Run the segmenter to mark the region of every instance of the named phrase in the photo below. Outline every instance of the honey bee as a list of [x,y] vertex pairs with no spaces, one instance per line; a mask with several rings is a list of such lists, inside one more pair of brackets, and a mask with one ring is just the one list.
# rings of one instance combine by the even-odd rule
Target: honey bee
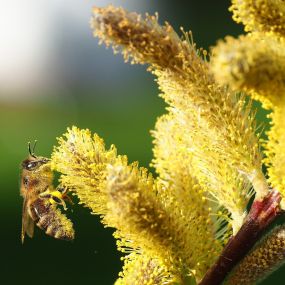
[[61,187],[54,189],[52,184],[53,178],[53,173],[50,166],[50,160],[47,158],[34,155],[34,152],[36,141],[31,151],[31,143],[28,144],[29,154],[28,158],[23,161],[21,165],[22,170],[21,177],[21,186],[20,191],[23,198],[21,239],[24,243],[25,234],[32,238],[34,233],[34,223],[49,235],[57,239],[70,240],[74,239],[74,232],[72,223],[58,208],[58,204],[62,205],[66,210],[65,200],[68,198],[66,189]]

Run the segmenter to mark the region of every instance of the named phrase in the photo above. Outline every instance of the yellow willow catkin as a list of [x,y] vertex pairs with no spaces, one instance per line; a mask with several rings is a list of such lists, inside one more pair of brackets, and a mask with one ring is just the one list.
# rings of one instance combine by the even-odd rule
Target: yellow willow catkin
[[[132,58],[133,63],[150,64],[150,69],[157,77],[157,81],[163,97],[175,109],[186,114],[190,121],[196,121],[200,123],[186,130],[196,135],[198,141],[203,141],[207,148],[207,153],[202,146],[199,150],[199,155],[215,153],[219,160],[215,158],[202,166],[207,169],[201,169],[200,164],[192,166],[199,171],[204,172],[214,167],[219,170],[221,161],[229,167],[235,169],[236,175],[243,174],[253,183],[257,192],[257,197],[262,197],[267,194],[268,188],[261,170],[261,156],[259,150],[258,140],[255,134],[254,118],[250,112],[250,106],[245,106],[245,101],[226,88],[220,87],[216,84],[209,70],[208,63],[200,57],[194,45],[187,38],[181,40],[169,25],[160,26],[157,21],[157,17],[147,15],[143,17],[135,13],[130,13],[121,8],[110,6],[105,8],[95,8],[91,24],[97,37],[108,45],[112,45],[116,51],[121,50],[126,60]],[[227,177],[223,183],[227,184]]]
[[186,54],[189,50],[188,44],[181,42],[178,36],[170,25],[166,23],[164,27],[158,24],[158,15],[152,16],[148,15],[144,18],[140,15],[136,13],[132,13],[128,12],[122,8],[117,8],[111,5],[108,6],[104,8],[95,7],[93,10],[93,17],[91,21],[91,26],[95,36],[99,38],[100,42],[104,42],[108,46],[112,45],[113,49],[116,51],[121,50],[122,53],[126,61],[132,58],[132,63],[149,63],[166,68],[181,69],[184,64],[184,60],[182,56],[180,59],[180,53]]
[[144,254],[133,252],[124,258],[124,262],[123,271],[119,273],[120,278],[115,282],[115,285],[156,285],[173,284],[172,277],[163,264],[160,263],[159,260],[149,257]]
[[[246,206],[252,194],[249,183],[245,183],[241,177],[224,163],[220,160],[219,168],[214,167],[210,168],[208,166],[211,162],[213,158],[219,161],[219,157],[207,150],[206,142],[201,141],[201,135],[196,136],[196,133],[189,132],[185,132],[185,129],[191,129],[191,125],[197,123],[194,121],[189,121],[187,117],[182,113],[176,112],[165,115],[158,120],[156,124],[156,129],[153,133],[155,140],[154,154],[155,158],[153,162],[161,178],[174,185],[177,189],[177,196],[186,197],[179,192],[184,190],[188,177],[192,175],[199,176],[201,182],[210,194],[211,200],[213,199],[226,207],[231,214],[232,221],[231,222],[235,233],[239,229],[243,222]],[[198,203],[201,199],[208,199],[207,193],[198,188],[192,188],[190,194],[192,199],[192,203]],[[197,171],[196,166],[199,165],[204,171]],[[205,148],[202,154],[198,153],[201,147]]]
[[[200,280],[213,260],[213,255],[218,254],[215,250],[219,245],[214,239],[214,234],[210,235],[207,229],[212,225],[206,212],[198,211],[194,208],[201,208],[200,204],[189,204],[189,211],[185,212],[183,206],[180,202],[175,200],[169,201],[172,197],[164,193],[166,190],[163,185],[155,185],[152,177],[147,174],[146,170],[128,169],[117,166],[110,166],[106,183],[106,189],[110,194],[108,205],[109,210],[105,218],[107,223],[118,229],[115,235],[119,239],[123,235],[123,243],[118,242],[121,248],[125,246],[139,247],[150,256],[155,257],[159,257],[174,275],[178,276],[180,282],[195,272],[196,278]],[[193,228],[195,228],[196,234],[193,233]],[[198,242],[197,236],[200,237]],[[130,245],[128,240],[131,240]],[[201,245],[201,238],[203,241]]]
[[233,13],[233,18],[236,22],[245,24],[245,31],[253,31],[272,32],[279,36],[285,37],[285,2],[282,0],[232,0],[232,5],[230,9]]
[[285,259],[285,230],[284,226],[280,226],[282,227],[278,227],[269,233],[262,241],[258,243],[252,251],[240,262],[230,275],[227,282],[224,284],[229,285],[251,285],[255,284],[265,278],[271,273],[276,270],[284,263]]
[[269,181],[272,187],[276,189],[281,193],[283,198],[281,204],[282,208],[285,209],[285,200],[284,202],[285,194],[285,175],[284,177],[285,169],[285,115],[284,111],[285,105],[285,100],[283,104],[278,107],[274,108],[273,112],[269,115],[271,119],[271,124],[272,126],[268,133],[268,141],[264,144],[266,157],[264,161],[268,168]]
[[[167,97],[173,96],[176,104],[172,109],[174,114],[179,114],[177,122],[177,129],[180,129],[182,133],[188,134],[189,142],[182,147],[187,147],[187,154],[192,170],[190,173],[196,177],[201,185],[222,205],[230,211],[233,219],[234,233],[238,230],[243,221],[245,213],[246,205],[251,193],[243,190],[250,189],[247,184],[248,178],[253,183],[259,197],[262,197],[267,191],[263,176],[260,170],[260,159],[258,151],[258,144],[254,135],[254,126],[253,119],[249,112],[250,105],[247,106],[245,110],[241,111],[244,104],[242,99],[236,101],[235,106],[226,106],[227,102],[234,102],[231,92],[224,92],[225,105],[221,103],[221,108],[215,109],[211,103],[214,96],[208,100],[207,96],[212,95],[210,90],[206,93],[203,86],[195,86],[192,93],[199,92],[202,98],[194,97],[193,102],[189,101],[187,92],[191,92],[191,85],[187,84],[187,80],[184,84],[177,85],[177,80],[169,80],[170,76],[160,77],[158,79]],[[160,152],[158,150],[155,154],[155,159],[160,160]],[[240,125],[243,129],[239,131],[235,126],[235,122]],[[155,137],[161,137],[162,133],[158,133]],[[242,158],[246,152],[247,155],[246,160]],[[162,144],[156,148],[165,148]],[[176,144],[169,144],[170,148]],[[241,160],[236,160],[238,156]],[[178,103],[182,106],[177,107]],[[253,148],[249,149],[250,144]],[[161,160],[168,159],[164,157]],[[247,137],[247,141],[243,140]],[[260,185],[256,185],[262,181]]]
[[230,85],[232,89],[245,91],[252,95],[254,99],[260,100],[265,108],[269,109],[280,104],[284,100],[285,92],[285,60],[284,43],[272,37],[259,33],[255,33],[244,36],[240,36],[237,40],[231,37],[226,37],[224,41],[219,41],[216,47],[212,48],[211,69],[215,76],[216,80],[222,84],[226,84]]
[[171,189],[166,189],[164,184],[156,182],[148,173],[146,169],[137,167],[135,163],[128,165],[126,157],[117,156],[115,146],[106,151],[103,141],[96,134],[92,137],[90,131],[72,127],[59,141],[59,146],[55,148],[52,157],[52,168],[61,173],[60,183],[72,190],[79,198],[81,203],[90,208],[93,213],[101,215],[104,224],[117,229],[115,236],[118,240],[119,249],[126,252],[131,248],[135,250],[140,247],[147,255],[157,259],[165,265],[177,280],[181,280],[193,274],[200,280],[221,249],[219,242],[215,238],[215,232],[213,224],[210,218],[210,212],[206,206],[206,201],[197,201],[191,205],[191,188],[196,186],[190,179],[184,194],[185,202],[178,200]]
[[93,212],[101,215],[106,213],[106,209],[107,197],[105,192],[101,188],[102,181],[104,181],[106,173],[106,168],[108,164],[120,163],[122,165],[127,165],[127,158],[124,156],[117,156],[116,148],[113,146],[108,150],[106,150],[103,140],[96,134],[92,136],[90,130],[80,130],[75,127],[71,127],[64,136],[58,139],[59,146],[54,149],[52,156],[52,160],[51,164],[53,169],[63,174],[61,177],[62,184],[71,189],[76,188],[76,194],[79,198],[81,203],[92,209]]

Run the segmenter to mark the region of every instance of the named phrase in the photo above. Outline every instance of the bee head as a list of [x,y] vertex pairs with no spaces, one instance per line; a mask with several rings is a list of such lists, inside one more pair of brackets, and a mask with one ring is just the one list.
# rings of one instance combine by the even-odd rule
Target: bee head
[[22,162],[22,168],[28,170],[28,171],[32,171],[36,170],[41,166],[49,162],[50,160],[50,159],[43,157],[36,156],[34,152],[37,140],[35,142],[32,149],[31,147],[31,143],[30,142],[28,143],[29,157]]

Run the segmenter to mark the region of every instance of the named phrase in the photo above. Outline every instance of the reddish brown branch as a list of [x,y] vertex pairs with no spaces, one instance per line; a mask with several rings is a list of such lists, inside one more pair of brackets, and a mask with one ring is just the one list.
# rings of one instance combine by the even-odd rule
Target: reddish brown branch
[[249,251],[261,236],[268,225],[274,221],[281,212],[279,205],[281,200],[280,192],[272,190],[263,200],[254,202],[248,215],[243,225],[236,235],[231,238],[216,262],[208,271],[199,285],[220,285],[224,280],[227,275],[233,268]]

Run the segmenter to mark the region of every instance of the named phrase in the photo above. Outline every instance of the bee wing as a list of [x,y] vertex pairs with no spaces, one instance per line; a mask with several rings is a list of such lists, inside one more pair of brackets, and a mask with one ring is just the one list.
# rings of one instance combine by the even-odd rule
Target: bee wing
[[26,194],[26,196],[24,198],[22,212],[22,221],[21,240],[23,244],[26,232],[28,236],[32,238],[34,233],[34,222],[30,216],[28,212],[28,194]]

